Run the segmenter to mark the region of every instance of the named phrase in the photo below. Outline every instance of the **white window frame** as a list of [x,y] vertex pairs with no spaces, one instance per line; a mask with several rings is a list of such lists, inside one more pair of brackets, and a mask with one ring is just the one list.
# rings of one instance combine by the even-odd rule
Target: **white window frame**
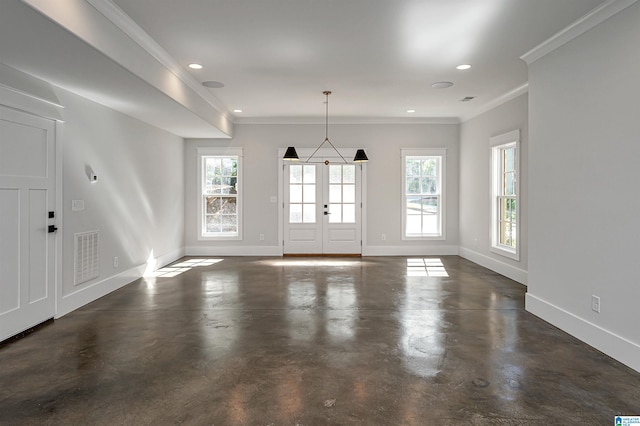
[[[243,218],[243,173],[242,175],[243,152],[243,148],[217,148],[203,147],[197,149],[197,213],[197,230],[198,240],[209,241],[234,240],[242,240]],[[236,206],[238,222],[238,229],[237,233],[221,233],[218,235],[205,233],[204,218],[204,203],[203,184],[205,169],[204,171],[205,157],[237,157]]]
[[[513,131],[490,138],[491,158],[491,236],[491,252],[519,261],[520,257],[521,224],[520,205],[520,130]],[[511,147],[515,147],[515,190],[516,212],[516,230],[515,234],[516,242],[515,248],[505,245],[499,243],[500,239],[499,237],[500,227],[499,207],[500,199],[504,196],[501,189],[503,186],[503,166],[501,156],[503,150]]]
[[[422,149],[401,149],[402,191],[402,240],[446,240],[446,164],[447,150],[444,148],[424,148]],[[417,234],[407,235],[407,213],[406,208],[407,204],[406,171],[406,162],[408,157],[440,157],[440,173],[438,185],[439,207],[439,211],[438,232],[433,234]]]

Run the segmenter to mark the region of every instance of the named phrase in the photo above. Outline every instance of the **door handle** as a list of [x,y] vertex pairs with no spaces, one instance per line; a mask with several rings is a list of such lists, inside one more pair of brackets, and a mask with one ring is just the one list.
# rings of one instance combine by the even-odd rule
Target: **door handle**
[[59,229],[54,225],[49,225],[48,228],[48,233],[53,233],[57,231]]
[[332,214],[330,212],[324,211],[324,215],[327,215]]

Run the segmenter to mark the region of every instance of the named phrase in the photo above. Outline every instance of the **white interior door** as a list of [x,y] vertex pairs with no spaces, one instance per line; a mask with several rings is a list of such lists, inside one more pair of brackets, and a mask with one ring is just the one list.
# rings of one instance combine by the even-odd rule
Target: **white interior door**
[[49,218],[49,212],[54,212],[55,198],[55,151],[54,122],[0,106],[0,341],[1,341],[55,316],[55,232],[49,233],[49,225],[55,225],[55,218]]
[[361,188],[362,166],[354,164],[346,164],[328,158],[312,163],[285,163],[283,171],[284,193],[284,254],[360,254],[362,249],[361,240],[361,219],[362,215]]

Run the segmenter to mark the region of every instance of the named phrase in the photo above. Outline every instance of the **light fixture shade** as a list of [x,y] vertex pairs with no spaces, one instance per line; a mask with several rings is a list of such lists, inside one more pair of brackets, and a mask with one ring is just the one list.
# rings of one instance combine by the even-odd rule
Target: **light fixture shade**
[[299,157],[296,151],[295,147],[291,146],[287,148],[286,152],[283,157],[283,160],[294,161],[298,161]]
[[368,160],[368,158],[364,150],[365,149],[357,149],[355,156],[353,161],[357,163],[362,162],[367,162]]

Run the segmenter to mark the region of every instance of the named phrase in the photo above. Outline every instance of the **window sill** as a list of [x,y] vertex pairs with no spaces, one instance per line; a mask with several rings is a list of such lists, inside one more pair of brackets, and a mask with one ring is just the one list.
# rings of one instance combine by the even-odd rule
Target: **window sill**
[[241,236],[206,236],[200,235],[198,238],[199,241],[236,241],[243,240]]
[[401,240],[406,241],[420,240],[429,241],[427,240],[436,241],[443,241],[447,239],[442,235],[436,235],[412,236],[408,236],[404,235],[406,236],[402,236]]
[[508,249],[497,246],[492,246],[490,251],[493,253],[503,256],[516,261],[520,261],[519,254],[516,250],[508,250]]

